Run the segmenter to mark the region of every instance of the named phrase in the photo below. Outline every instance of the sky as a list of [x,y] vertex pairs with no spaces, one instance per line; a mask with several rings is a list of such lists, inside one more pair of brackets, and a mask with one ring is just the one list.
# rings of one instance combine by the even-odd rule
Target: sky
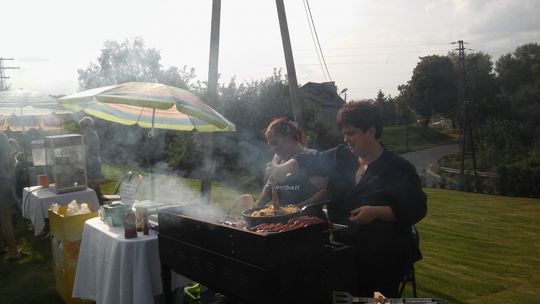
[[[500,56],[513,52],[518,46],[531,42],[540,43],[540,1],[536,0],[329,0],[308,0],[309,7],[329,75],[324,74],[318,57],[306,14],[305,1],[285,0],[285,6],[297,76],[298,83],[334,81],[339,91],[346,88],[347,99],[375,98],[379,89],[387,95],[397,96],[398,86],[409,81],[420,56],[444,55],[458,47],[449,42],[460,40],[466,41],[467,52],[483,52],[492,56],[494,63]],[[155,0],[151,1],[131,0],[96,0],[90,1],[68,0],[3,0],[0,9],[1,14],[0,57],[15,59],[3,62],[5,66],[19,66],[20,69],[4,70],[12,89],[24,89],[49,94],[70,94],[78,91],[77,69],[86,69],[91,62],[96,62],[106,40],[123,41],[141,36],[147,47],[159,49],[163,68],[173,66],[194,68],[198,79],[207,81],[212,0]],[[274,68],[286,70],[275,0],[222,0],[219,63],[220,83],[228,83],[233,76],[237,82],[260,80],[272,75]]]

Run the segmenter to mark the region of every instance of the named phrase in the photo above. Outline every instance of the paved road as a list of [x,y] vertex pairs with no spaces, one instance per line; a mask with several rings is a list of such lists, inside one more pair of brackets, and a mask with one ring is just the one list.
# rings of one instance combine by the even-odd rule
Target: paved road
[[401,156],[408,160],[415,166],[417,171],[419,175],[423,175],[424,171],[429,173],[428,169],[430,165],[435,163],[442,157],[446,155],[453,154],[459,152],[459,144],[447,144],[414,152],[410,152],[405,154],[401,154]]

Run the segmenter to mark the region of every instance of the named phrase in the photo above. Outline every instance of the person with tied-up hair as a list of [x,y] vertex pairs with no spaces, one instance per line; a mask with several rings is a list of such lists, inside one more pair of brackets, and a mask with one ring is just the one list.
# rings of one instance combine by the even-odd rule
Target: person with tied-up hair
[[335,234],[338,240],[352,245],[355,249],[355,257],[359,296],[372,296],[376,290],[388,297],[399,297],[399,284],[414,262],[421,258],[420,251],[412,233],[412,226],[424,218],[427,212],[427,198],[421,186],[421,181],[413,165],[401,157],[386,149],[380,141],[382,130],[382,114],[377,104],[370,100],[363,100],[346,103],[337,114],[337,122],[344,137],[345,144],[329,150],[311,154],[299,154],[288,162],[269,168],[269,176],[280,181],[286,172],[302,169],[329,178],[327,190],[331,201],[327,206],[329,219],[333,222],[351,227],[340,234]]
[[[297,170],[294,174],[290,174],[280,181],[273,184],[271,180],[266,183],[261,193],[255,203],[255,205],[261,207],[272,200],[272,187],[275,187],[279,200],[279,204],[284,205],[293,204],[299,207],[326,199],[326,185],[327,179],[320,176],[312,175],[308,175],[306,171],[302,170]],[[265,128],[264,133],[269,147],[274,154],[271,164],[280,164],[292,159],[296,154],[303,153],[309,154],[317,151],[308,148],[307,150],[303,133],[301,129],[295,122],[291,121],[286,117],[280,117],[275,119]],[[310,208],[309,214],[320,217],[325,218],[321,211],[316,208]]]

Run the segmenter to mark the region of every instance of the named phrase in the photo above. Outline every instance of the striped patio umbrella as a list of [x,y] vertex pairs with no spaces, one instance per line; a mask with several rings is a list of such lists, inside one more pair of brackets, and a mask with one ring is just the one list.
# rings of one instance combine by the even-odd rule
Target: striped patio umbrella
[[72,112],[59,106],[56,98],[43,94],[26,90],[16,90],[14,91],[8,91],[0,92],[0,130],[4,131],[8,129],[12,131],[26,131],[32,128],[46,130],[63,130],[63,122],[57,115],[71,114]]
[[60,104],[73,111],[83,111],[88,114],[102,119],[125,125],[138,125],[143,128],[162,129],[185,131],[211,132],[228,131],[235,131],[235,125],[189,91],[175,87],[157,83],[131,82],[127,83],[92,89],[66,96],[59,99]]

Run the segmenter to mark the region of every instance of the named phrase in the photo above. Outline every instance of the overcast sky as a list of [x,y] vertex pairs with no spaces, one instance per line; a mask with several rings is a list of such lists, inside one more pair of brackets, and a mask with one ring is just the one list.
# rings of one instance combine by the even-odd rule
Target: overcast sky
[[[530,42],[540,42],[540,0],[333,0],[308,0],[331,79],[323,75],[310,32],[303,0],[284,0],[299,84],[334,80],[339,90],[348,88],[348,99],[374,98],[379,88],[386,94],[397,95],[397,86],[409,80],[420,56],[436,54],[444,55],[457,46],[448,43],[459,40],[469,43],[468,48],[492,55],[494,62],[502,55],[514,51],[517,46]],[[147,46],[160,50],[163,68],[186,65],[195,68],[198,79],[207,80],[211,11],[212,0],[152,0],[95,0],[91,1],[65,0],[3,0],[0,6],[1,18],[0,57],[16,59],[3,62],[7,66],[20,66],[19,70],[5,70],[11,89],[25,89],[51,94],[69,94],[78,91],[77,69],[86,68],[90,62],[95,62],[106,40],[123,41],[128,38],[142,37]],[[237,81],[258,80],[271,75],[274,68],[281,68],[286,73],[275,0],[222,0],[219,69],[221,84],[236,75]]]

